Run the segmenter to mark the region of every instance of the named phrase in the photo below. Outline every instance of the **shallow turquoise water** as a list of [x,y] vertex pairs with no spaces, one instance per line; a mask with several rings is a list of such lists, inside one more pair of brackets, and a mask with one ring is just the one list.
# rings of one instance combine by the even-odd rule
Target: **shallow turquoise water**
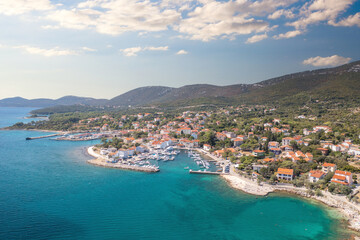
[[[274,195],[258,198],[234,190],[228,187],[225,182],[216,176],[191,175],[183,168],[195,163],[184,154],[179,155],[175,161],[160,163],[161,172],[156,174],[143,173],[101,168],[85,164],[88,157],[84,154],[85,148],[95,142],[59,142],[46,139],[25,141],[25,137],[41,135],[45,133],[22,131],[0,131],[0,239],[217,239],[342,239],[348,236],[339,220],[330,218],[324,208],[319,205],[294,197],[283,195]],[[16,122],[30,110],[28,109],[8,109],[0,108],[0,127]]]

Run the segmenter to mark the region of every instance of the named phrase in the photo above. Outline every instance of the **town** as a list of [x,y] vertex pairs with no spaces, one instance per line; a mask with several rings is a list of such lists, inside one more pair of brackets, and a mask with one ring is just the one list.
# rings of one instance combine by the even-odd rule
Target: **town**
[[[87,130],[87,134],[70,134],[57,138],[61,140],[89,140],[102,138],[101,144],[97,145],[98,153],[109,163],[140,161],[144,162],[147,158],[160,158],[162,153],[165,161],[171,159],[173,149],[180,149],[197,150],[201,153],[219,161],[227,161],[231,164],[232,174],[240,174],[260,182],[273,184],[278,183],[290,183],[299,187],[306,186],[312,194],[320,194],[318,189],[346,195],[350,194],[357,183],[359,168],[360,156],[359,135],[347,136],[338,128],[334,130],[331,125],[308,125],[312,122],[316,123],[313,118],[300,115],[291,120],[266,116],[249,120],[241,120],[241,113],[252,109],[247,107],[221,109],[216,112],[212,111],[187,111],[176,114],[166,114],[162,112],[150,113],[141,113],[116,117],[107,114],[97,117],[82,119],[72,125],[73,132]],[[263,112],[275,112],[277,109],[264,109]],[[354,195],[354,199],[359,199],[358,195]]]
[[[90,141],[101,139],[100,143],[88,148],[88,153],[95,158],[87,162],[98,166],[153,173],[160,172],[159,162],[174,161],[181,151],[191,157],[197,165],[197,169],[185,168],[190,173],[220,175],[233,187],[254,195],[266,195],[271,192],[284,191],[312,198],[339,209],[349,220],[351,228],[360,230],[359,208],[360,198],[358,178],[360,171],[360,130],[358,123],[357,111],[350,110],[333,112],[320,109],[313,111],[287,111],[263,105],[255,106],[242,105],[203,110],[173,111],[156,111],[148,112],[132,110],[132,113],[117,111],[86,113],[75,113],[51,115],[48,121],[42,121],[12,125],[13,130],[17,128],[54,130],[60,132],[53,140],[64,141]],[[344,120],[331,121],[334,119],[343,119],[344,113],[350,116]]]

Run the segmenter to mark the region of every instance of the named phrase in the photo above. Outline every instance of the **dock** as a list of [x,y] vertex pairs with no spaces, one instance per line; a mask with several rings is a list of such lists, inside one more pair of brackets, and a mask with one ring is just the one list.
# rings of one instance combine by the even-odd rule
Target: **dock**
[[32,137],[27,137],[26,140],[33,140],[45,138],[48,138],[58,136],[63,134],[56,133],[58,134],[44,135],[46,136]]
[[199,171],[191,170],[190,168],[189,173],[196,174],[202,174],[217,175],[226,175],[229,173],[217,172],[213,172],[207,171],[197,170]]
[[96,159],[88,160],[87,162],[90,164],[103,167],[109,168],[113,168],[127,170],[137,171],[142,172],[155,173],[160,171],[160,169],[158,168],[151,168],[149,167],[132,165],[115,163],[110,163],[106,162],[106,160],[102,158],[98,158]]

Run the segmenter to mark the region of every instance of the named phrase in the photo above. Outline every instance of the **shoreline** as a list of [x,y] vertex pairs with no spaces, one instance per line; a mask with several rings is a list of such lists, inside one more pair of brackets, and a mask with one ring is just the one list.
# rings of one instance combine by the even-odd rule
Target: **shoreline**
[[271,193],[281,193],[294,194],[308,200],[313,200],[333,209],[340,213],[343,218],[347,221],[347,227],[352,230],[358,233],[360,232],[360,206],[353,203],[349,202],[345,196],[332,195],[332,194],[328,192],[322,191],[323,196],[312,196],[307,193],[308,189],[304,188],[300,188],[291,186],[280,186],[264,184],[261,186],[255,182],[251,180],[241,176],[231,175],[220,175],[226,181],[228,185],[234,189],[239,190],[245,193],[257,196],[266,196]]
[[33,131],[40,132],[53,133],[64,134],[68,132],[64,131],[51,130],[35,129],[8,129],[8,127],[2,127],[4,128],[0,128],[0,130],[5,131]]
[[[307,193],[308,189],[295,187],[291,185],[270,185],[262,182],[260,186],[257,182],[239,175],[231,168],[230,175],[220,175],[232,189],[243,191],[242,192],[256,196],[266,196],[272,193],[282,193],[293,194],[299,197],[304,198],[308,200],[313,200],[330,208],[335,210],[347,221],[347,225],[348,229],[355,231],[358,233],[360,232],[360,205],[350,202],[345,196],[341,196],[333,195],[329,192],[321,191],[324,196],[312,196]],[[200,149],[195,149],[199,152],[211,158],[216,161],[220,161],[219,159],[211,154]]]

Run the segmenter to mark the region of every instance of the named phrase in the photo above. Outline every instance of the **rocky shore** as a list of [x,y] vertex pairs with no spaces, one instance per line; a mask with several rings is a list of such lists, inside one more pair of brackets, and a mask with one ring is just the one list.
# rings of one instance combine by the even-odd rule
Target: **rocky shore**
[[358,204],[350,202],[346,197],[347,196],[333,195],[326,191],[322,191],[322,196],[309,195],[308,189],[304,188],[300,188],[288,185],[273,185],[265,184],[259,185],[257,182],[239,175],[231,174],[233,175],[224,175],[220,176],[223,177],[231,187],[253,195],[264,196],[272,192],[285,192],[294,194],[311,199],[318,201],[330,207],[335,208],[342,214],[346,220],[348,220],[350,230],[351,229],[360,232],[360,207]]

